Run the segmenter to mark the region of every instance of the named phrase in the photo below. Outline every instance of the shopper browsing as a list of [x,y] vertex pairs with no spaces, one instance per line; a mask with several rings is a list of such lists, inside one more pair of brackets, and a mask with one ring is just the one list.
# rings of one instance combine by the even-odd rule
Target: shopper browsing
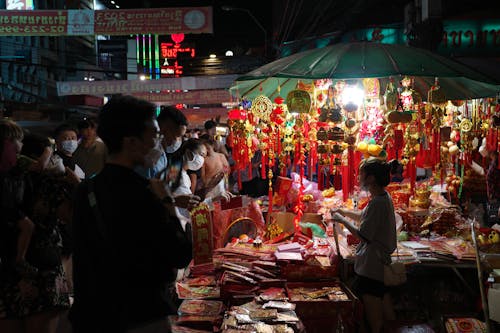
[[144,332],[148,329],[157,333],[169,332],[165,316],[175,314],[177,309],[172,302],[172,284],[176,276],[176,268],[185,267],[191,260],[192,245],[175,214],[174,200],[160,179],[146,179],[135,172],[134,167],[144,164],[146,157],[154,146],[159,133],[154,104],[130,96],[114,97],[103,108],[100,114],[98,133],[108,148],[109,156],[107,163],[99,174],[81,184],[77,190],[74,212],[74,291],[75,301],[70,314],[74,332]]

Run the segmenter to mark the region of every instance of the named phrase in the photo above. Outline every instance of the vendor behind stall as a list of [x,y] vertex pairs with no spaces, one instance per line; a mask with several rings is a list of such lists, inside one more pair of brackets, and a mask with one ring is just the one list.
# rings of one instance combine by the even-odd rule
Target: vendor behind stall
[[[357,276],[354,285],[354,289],[362,300],[366,310],[366,316],[372,332],[382,332],[383,323],[396,318],[393,310],[388,288],[384,284],[384,264],[391,263],[391,254],[397,247],[395,214],[392,199],[385,188],[390,183],[390,165],[377,158],[371,157],[362,161],[360,165],[359,179],[361,187],[366,189],[370,192],[372,199],[362,211],[339,208],[332,216],[333,220],[343,224],[351,233],[361,241],[357,248],[354,269]],[[346,218],[347,217],[360,222],[359,228]]]

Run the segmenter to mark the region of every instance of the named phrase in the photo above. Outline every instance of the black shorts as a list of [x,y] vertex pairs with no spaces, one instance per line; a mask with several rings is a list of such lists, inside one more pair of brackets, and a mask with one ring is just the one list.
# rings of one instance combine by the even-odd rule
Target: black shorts
[[381,298],[383,298],[385,294],[389,292],[388,286],[385,286],[383,282],[360,275],[356,275],[354,280],[352,289],[356,295],[360,298],[366,294]]

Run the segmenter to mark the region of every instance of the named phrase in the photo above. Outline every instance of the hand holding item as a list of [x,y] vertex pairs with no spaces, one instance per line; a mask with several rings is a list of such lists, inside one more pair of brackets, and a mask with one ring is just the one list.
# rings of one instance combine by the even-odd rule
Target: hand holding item
[[199,196],[193,195],[181,195],[175,197],[175,206],[179,207],[180,208],[184,208],[190,210],[195,207],[198,206],[201,200]]
[[221,198],[225,200],[225,202],[229,202],[234,196],[231,192],[227,191],[226,191],[221,194]]
[[78,176],[73,170],[68,167],[65,167],[66,174],[65,176],[68,181],[73,184],[77,184],[81,182],[81,180]]
[[344,216],[340,213],[338,211],[334,213],[332,210],[332,220],[336,222],[343,223],[344,221]]

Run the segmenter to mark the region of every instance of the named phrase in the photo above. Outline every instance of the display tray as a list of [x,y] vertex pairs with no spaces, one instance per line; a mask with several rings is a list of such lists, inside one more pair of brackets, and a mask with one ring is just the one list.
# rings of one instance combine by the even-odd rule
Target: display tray
[[296,304],[296,313],[302,319],[310,319],[337,318],[338,315],[349,317],[349,319],[354,319],[354,315],[357,313],[358,301],[357,297],[353,294],[351,290],[340,281],[324,281],[322,282],[288,282],[286,285],[286,290],[289,301]]
[[311,265],[303,263],[297,263],[289,262],[282,265],[281,269],[281,273],[282,277],[288,281],[312,281],[325,280],[323,281],[335,280],[339,275],[339,259],[336,255],[335,258],[331,261],[331,265],[327,266]]
[[[343,332],[357,332],[357,322],[359,322],[362,315],[360,303],[356,297],[349,288],[339,281],[326,281],[322,282],[287,282],[286,289],[290,302],[296,304],[295,311],[304,324],[305,328],[308,333],[320,333],[336,332],[340,330]],[[322,292],[327,293],[330,289],[325,288],[335,288],[339,292],[321,296]],[[308,299],[304,296],[308,294],[315,299]]]

